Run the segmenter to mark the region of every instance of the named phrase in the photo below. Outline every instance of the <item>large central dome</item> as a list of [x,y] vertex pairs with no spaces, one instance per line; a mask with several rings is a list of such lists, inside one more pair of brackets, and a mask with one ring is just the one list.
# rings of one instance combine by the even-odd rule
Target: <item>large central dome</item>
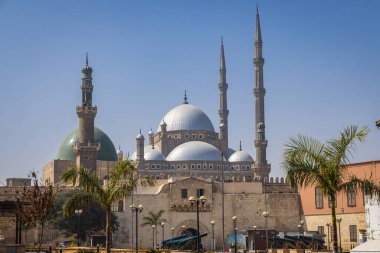
[[214,128],[210,120],[206,114],[198,108],[192,105],[184,103],[176,107],[171,110],[162,118],[158,127],[157,132],[161,132],[161,125],[164,121],[167,125],[166,130],[168,131],[183,130],[204,130],[208,131],[215,132]]

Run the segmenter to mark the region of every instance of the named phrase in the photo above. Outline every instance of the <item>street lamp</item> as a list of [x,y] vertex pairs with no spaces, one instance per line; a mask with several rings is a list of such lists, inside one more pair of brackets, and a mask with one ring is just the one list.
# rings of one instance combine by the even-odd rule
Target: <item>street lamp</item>
[[200,251],[200,241],[199,224],[199,205],[201,204],[203,207],[206,201],[206,197],[205,196],[201,196],[198,198],[193,197],[195,196],[190,196],[189,199],[189,201],[191,205],[192,206],[196,205],[197,223],[197,252],[199,253]]
[[328,251],[330,248],[330,229],[331,223],[326,223],[326,224],[328,231],[327,239],[328,245],[327,244],[328,247]]
[[184,235],[185,234],[186,226],[184,225],[182,225],[182,234]]
[[267,220],[269,216],[269,212],[268,211],[264,211],[262,215],[264,216],[265,220],[265,225],[266,241],[266,250],[265,252],[267,253],[268,251],[268,227]]
[[336,220],[336,221],[338,224],[339,240],[339,244],[340,252],[342,252],[341,237],[341,231],[340,226],[342,219],[343,218],[339,218],[337,219]]
[[214,231],[215,221],[213,220],[210,222],[212,226],[212,251],[215,251],[215,235]]
[[174,228],[172,226],[171,231],[171,237],[174,237]]
[[256,246],[256,242],[255,238],[256,236],[256,232],[257,226],[255,225],[253,226],[254,230],[254,238],[253,236],[254,244],[254,252],[257,253]]
[[163,222],[161,223],[162,231],[162,248],[163,248],[164,234],[164,229],[165,223]]
[[79,222],[79,221],[81,214],[82,216],[83,211],[80,209],[76,210],[75,209],[75,214],[77,217],[77,245],[79,248],[80,244],[79,231],[80,231]]
[[232,218],[234,225],[234,252],[237,253],[237,228],[236,226],[237,216],[233,216]]
[[135,241],[136,249],[136,253],[138,253],[138,213],[141,213],[143,210],[143,205],[141,205],[135,206],[133,203],[131,206],[130,204],[130,208],[133,210],[131,211],[136,213],[136,242]]
[[155,233],[155,229],[156,227],[153,223],[152,228],[152,247],[153,251],[155,247],[155,241],[154,239],[155,235],[154,237]]

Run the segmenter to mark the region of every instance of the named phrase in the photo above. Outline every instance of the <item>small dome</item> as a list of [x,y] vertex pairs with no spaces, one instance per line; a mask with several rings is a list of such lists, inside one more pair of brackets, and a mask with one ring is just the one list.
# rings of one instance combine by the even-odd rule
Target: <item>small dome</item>
[[[97,160],[108,161],[117,161],[118,159],[115,147],[110,138],[99,128],[95,127],[94,130],[94,143],[100,143],[100,149],[97,156]],[[75,160],[76,158],[73,149],[73,144],[79,141],[79,131],[80,130],[76,129],[67,136],[61,145],[58,152],[56,159],[61,160]]]
[[247,152],[243,151],[237,151],[231,155],[228,160],[230,162],[251,162],[255,161],[253,159]]
[[140,132],[136,137],[136,139],[144,139],[144,137]]
[[220,151],[212,145],[205,142],[197,141],[187,142],[182,144],[178,146],[173,150],[170,153],[167,157],[167,161],[193,161],[191,160],[198,161],[220,161],[221,159]]
[[[151,160],[157,160],[164,161],[166,160],[164,156],[162,154],[158,149],[152,148],[152,146],[150,145],[148,145],[144,147],[144,159],[148,161]],[[132,160],[136,160],[136,150],[130,157],[129,159]]]
[[182,104],[177,106],[168,112],[161,120],[158,127],[157,132],[161,132],[161,124],[166,123],[167,125],[166,131],[185,130],[204,130],[208,131],[215,132],[214,128],[210,120],[206,114],[198,108],[190,104]]

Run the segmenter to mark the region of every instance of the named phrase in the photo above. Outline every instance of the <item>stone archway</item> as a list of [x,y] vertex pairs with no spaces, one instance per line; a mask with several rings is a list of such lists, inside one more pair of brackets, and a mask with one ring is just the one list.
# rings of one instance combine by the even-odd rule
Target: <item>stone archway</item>
[[[184,233],[189,236],[193,235],[194,236],[196,235],[197,229],[197,221],[195,220],[186,220],[181,222],[174,228],[173,235],[176,236],[182,235]],[[200,221],[199,223],[200,233],[210,233],[210,232],[206,225],[205,225]]]

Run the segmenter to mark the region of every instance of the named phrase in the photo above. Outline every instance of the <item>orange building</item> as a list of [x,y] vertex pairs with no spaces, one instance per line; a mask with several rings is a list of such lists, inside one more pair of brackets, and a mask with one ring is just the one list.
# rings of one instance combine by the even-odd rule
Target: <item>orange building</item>
[[[338,245],[339,243],[339,236],[340,234],[342,249],[347,250],[359,245],[365,237],[366,233],[365,205],[363,193],[360,191],[356,192],[352,191],[347,193],[337,193],[336,210],[338,222]],[[331,238],[331,210],[329,206],[329,202],[328,197],[323,195],[322,191],[317,187],[311,187],[307,188],[300,188],[299,190],[301,201],[301,212],[305,222],[305,230],[310,231],[319,231],[320,234],[326,235],[325,240],[328,248],[332,249]],[[372,178],[376,182],[380,182],[380,161],[367,161],[369,162],[356,163],[348,165],[347,166],[350,172],[360,178]]]

